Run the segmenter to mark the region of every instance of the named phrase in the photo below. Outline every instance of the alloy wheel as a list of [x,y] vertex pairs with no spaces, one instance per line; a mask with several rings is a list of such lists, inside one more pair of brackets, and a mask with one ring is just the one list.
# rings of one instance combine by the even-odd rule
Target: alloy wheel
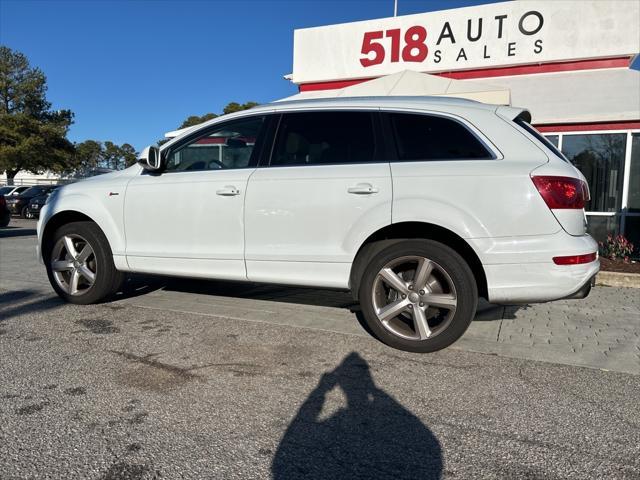
[[438,263],[421,256],[399,257],[387,263],[377,274],[371,292],[374,310],[378,319],[386,330],[400,337],[411,340],[424,340],[432,338],[446,329],[453,319],[458,303],[455,287],[450,276]]
[[80,235],[72,234],[67,234],[58,239],[52,251],[51,260],[51,267],[56,284],[66,293],[75,296],[81,295],[87,292],[95,283],[97,271],[97,265],[94,251],[89,242]]

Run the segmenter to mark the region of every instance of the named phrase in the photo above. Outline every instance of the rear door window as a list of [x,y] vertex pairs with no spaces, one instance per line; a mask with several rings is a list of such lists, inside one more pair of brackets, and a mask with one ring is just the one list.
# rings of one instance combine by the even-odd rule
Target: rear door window
[[488,149],[478,137],[463,124],[453,119],[441,116],[422,114],[388,113],[397,146],[398,160],[403,161],[469,160],[476,159],[493,159],[494,157]]
[[271,161],[271,166],[331,165],[340,164],[354,164],[374,161],[375,155],[375,144],[372,114],[368,112],[303,112],[284,114],[279,125],[275,149]]

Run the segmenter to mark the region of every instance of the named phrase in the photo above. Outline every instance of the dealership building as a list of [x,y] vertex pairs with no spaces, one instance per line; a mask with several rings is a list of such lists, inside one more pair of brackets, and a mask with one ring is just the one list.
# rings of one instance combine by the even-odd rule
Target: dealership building
[[532,1],[524,0],[295,30],[293,72],[285,77],[298,86],[299,93],[288,99],[349,96],[396,95],[445,95],[529,108],[533,122],[587,178],[591,194],[587,215],[590,232],[600,241],[609,233],[626,235],[640,251],[640,71],[630,68],[640,49],[640,0],[583,1]]

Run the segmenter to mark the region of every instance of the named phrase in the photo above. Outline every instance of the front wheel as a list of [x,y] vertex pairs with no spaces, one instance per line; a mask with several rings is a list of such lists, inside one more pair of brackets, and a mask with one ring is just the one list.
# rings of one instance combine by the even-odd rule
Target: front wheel
[[477,303],[477,287],[473,274],[468,265],[458,253],[441,243],[428,240],[404,240],[383,249],[371,260],[364,273],[359,290],[359,297],[365,322],[375,336],[385,344],[401,350],[425,353],[443,349],[455,342],[467,329],[475,314]]
[[48,245],[44,246],[44,258],[50,283],[59,296],[70,303],[81,304],[90,304],[102,301],[117,291],[123,281],[124,275],[115,269],[112,253],[107,240],[100,228],[94,222],[74,222],[62,226],[57,229]]

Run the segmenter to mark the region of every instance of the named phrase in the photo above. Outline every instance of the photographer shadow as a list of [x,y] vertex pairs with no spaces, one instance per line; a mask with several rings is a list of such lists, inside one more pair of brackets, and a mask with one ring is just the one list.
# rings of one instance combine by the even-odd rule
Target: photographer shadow
[[[318,384],[300,408],[296,416],[287,429],[278,447],[272,463],[272,472],[274,480],[297,479],[363,479],[378,478],[401,479],[441,479],[443,464],[441,447],[436,437],[416,416],[375,385],[368,363],[355,352],[348,355],[339,366],[330,372],[323,374]],[[346,398],[346,407],[340,408],[327,418],[320,417],[329,392],[340,387]]]

